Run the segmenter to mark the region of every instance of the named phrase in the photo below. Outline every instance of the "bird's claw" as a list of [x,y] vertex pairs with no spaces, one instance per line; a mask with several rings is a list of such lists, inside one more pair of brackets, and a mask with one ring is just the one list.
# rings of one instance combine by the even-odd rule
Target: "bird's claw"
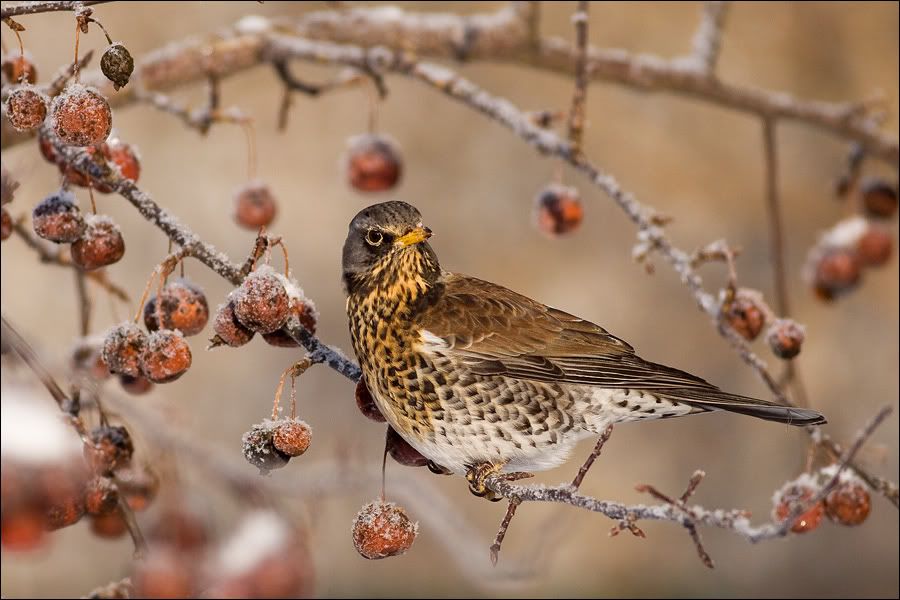
[[466,473],[466,478],[469,484],[469,488],[472,494],[489,500],[495,502],[502,500],[502,497],[492,490],[488,488],[485,482],[487,478],[499,472],[505,463],[498,463],[486,462],[471,466]]

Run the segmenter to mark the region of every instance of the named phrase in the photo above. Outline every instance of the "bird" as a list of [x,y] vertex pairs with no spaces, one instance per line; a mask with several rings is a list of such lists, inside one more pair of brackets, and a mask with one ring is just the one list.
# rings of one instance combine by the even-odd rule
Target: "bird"
[[428,240],[432,235],[415,206],[399,201],[388,201],[363,208],[352,219],[342,253],[342,275],[352,346],[375,404],[397,433],[428,460],[433,471],[466,476],[472,493],[499,501],[485,483],[489,476],[510,473],[531,473],[556,467],[567,460],[575,444],[617,423],[674,417],[721,410],[797,426],[825,424],[822,413],[726,392],[696,375],[640,358],[631,345],[598,325],[485,280],[444,270]]

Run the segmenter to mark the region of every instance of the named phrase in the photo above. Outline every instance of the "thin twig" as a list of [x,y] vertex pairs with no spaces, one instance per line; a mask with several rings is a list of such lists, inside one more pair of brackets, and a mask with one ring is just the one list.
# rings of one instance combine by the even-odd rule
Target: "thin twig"
[[613,425],[608,425],[602,432],[591,453],[581,467],[572,482],[572,486],[576,489],[579,489],[582,482],[587,473],[601,453],[603,447],[610,437],[613,430]]
[[78,11],[85,7],[111,2],[113,0],[80,0],[78,1],[29,1],[3,8],[0,12],[0,18],[4,19],[10,17],[50,12],[65,11]]
[[575,82],[568,122],[568,138],[571,145],[571,151],[575,156],[582,153],[583,138],[586,119],[586,100],[587,88],[589,80],[587,55],[589,18],[588,13],[589,2],[581,0],[572,19],[575,25],[576,37],[576,53]]
[[92,304],[87,289],[85,272],[77,268],[74,272],[74,276],[78,301],[79,315],[79,330],[82,337],[87,336],[90,332],[90,323],[92,308]]
[[722,34],[730,3],[726,1],[709,0],[703,3],[701,20],[692,40],[692,57],[698,69],[704,74],[710,77],[715,76],[715,70],[720,51]]

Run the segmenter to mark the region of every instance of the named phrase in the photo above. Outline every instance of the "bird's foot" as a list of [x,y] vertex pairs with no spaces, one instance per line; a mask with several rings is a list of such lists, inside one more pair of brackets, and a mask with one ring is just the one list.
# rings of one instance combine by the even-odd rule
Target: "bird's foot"
[[500,463],[486,462],[473,465],[467,470],[466,477],[471,493],[477,496],[482,497],[494,502],[499,501],[503,498],[487,487],[485,482],[487,478],[498,473],[505,465],[505,461]]
[[434,462],[435,461],[428,460],[426,465],[430,471],[436,474],[443,475],[451,475],[452,471]]

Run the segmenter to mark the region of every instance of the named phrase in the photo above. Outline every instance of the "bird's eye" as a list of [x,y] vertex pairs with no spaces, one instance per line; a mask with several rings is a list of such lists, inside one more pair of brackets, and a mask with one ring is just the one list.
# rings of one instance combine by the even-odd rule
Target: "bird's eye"
[[369,229],[366,234],[365,238],[367,243],[372,246],[378,246],[382,243],[383,239],[383,234],[378,231],[373,229]]

